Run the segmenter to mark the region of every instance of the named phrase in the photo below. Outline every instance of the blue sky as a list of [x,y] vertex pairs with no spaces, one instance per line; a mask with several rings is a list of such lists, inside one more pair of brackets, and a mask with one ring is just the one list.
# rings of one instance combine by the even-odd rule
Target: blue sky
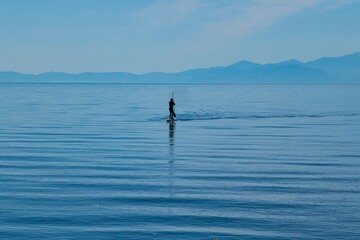
[[74,73],[89,71],[97,72],[120,71],[139,73],[158,71],[173,72],[194,68],[227,65],[240,60],[248,60],[260,63],[276,62],[294,58],[303,61],[311,60],[324,56],[338,56],[360,51],[360,0],[192,0],[32,0],[0,0],[0,71],[14,71],[26,73],[37,73],[51,71],[60,71]]

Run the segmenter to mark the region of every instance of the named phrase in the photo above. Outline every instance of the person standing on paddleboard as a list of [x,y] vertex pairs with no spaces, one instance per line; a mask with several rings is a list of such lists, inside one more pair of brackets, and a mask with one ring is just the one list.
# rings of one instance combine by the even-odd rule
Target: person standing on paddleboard
[[169,118],[172,119],[176,118],[176,113],[175,115],[174,109],[175,103],[173,98],[171,98],[169,102],[169,111],[170,113]]

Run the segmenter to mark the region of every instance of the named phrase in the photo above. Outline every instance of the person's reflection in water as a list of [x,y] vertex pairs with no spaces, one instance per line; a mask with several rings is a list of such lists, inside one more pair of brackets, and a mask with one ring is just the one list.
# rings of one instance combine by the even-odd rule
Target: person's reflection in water
[[174,161],[174,144],[175,146],[174,142],[175,128],[175,123],[169,123],[169,163],[173,163]]
[[[175,149],[174,151],[175,144],[174,140],[175,136],[175,123],[169,123],[169,166],[168,186],[169,188],[169,197],[172,198],[174,197],[174,169],[175,153]],[[172,213],[172,208],[169,208],[169,213]]]

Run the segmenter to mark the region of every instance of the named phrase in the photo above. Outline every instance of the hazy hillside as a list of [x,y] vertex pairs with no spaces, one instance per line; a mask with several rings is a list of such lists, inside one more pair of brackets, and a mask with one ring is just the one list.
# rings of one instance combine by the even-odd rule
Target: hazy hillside
[[359,76],[360,78],[360,52],[359,52],[341,57],[331,57],[323,58],[310,62],[305,65],[315,68],[327,73],[328,74],[335,77],[336,79],[346,81],[360,81]]
[[192,82],[197,83],[287,83],[336,82],[360,82],[360,53],[355,53],[340,57],[328,57],[305,63],[293,59],[283,62],[263,65],[246,61],[241,61],[227,66],[197,69],[193,69],[176,73],[168,73],[156,72],[138,75],[124,72],[114,72],[94,73],[88,72],[77,74],[70,74],[59,72],[52,72],[35,75],[12,72],[0,72],[0,82],[44,82],[55,83],[59,82],[90,83],[188,83]]

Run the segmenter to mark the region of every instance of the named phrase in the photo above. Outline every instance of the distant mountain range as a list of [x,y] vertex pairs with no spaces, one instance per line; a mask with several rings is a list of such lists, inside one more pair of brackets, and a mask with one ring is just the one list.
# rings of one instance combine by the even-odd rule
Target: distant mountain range
[[278,63],[270,64],[259,64],[246,61],[241,61],[228,66],[194,69],[176,73],[171,73],[155,72],[143,74],[135,74],[123,72],[106,72],[102,73],[86,72],[78,74],[70,74],[59,72],[51,72],[34,75],[14,72],[0,72],[0,82],[18,82],[51,83],[360,83],[360,52],[340,57],[331,57],[321,58],[314,61],[304,63],[296,60],[290,60]]

